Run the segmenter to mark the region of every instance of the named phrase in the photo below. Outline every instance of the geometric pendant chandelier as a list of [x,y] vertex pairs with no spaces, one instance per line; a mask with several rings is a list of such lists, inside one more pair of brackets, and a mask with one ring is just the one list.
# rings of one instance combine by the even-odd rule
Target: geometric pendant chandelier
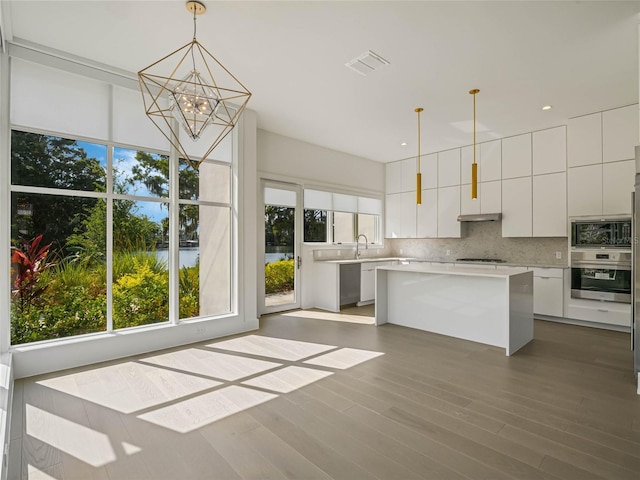
[[[196,170],[220,142],[232,131],[252,95],[241,82],[234,76],[196,40],[196,16],[205,13],[206,7],[198,1],[187,1],[186,6],[188,11],[193,13],[194,32],[192,41],[138,72],[138,77],[145,108],[145,113],[184,159]],[[192,158],[188,155],[188,142],[195,142],[202,138],[212,142],[203,155]]]

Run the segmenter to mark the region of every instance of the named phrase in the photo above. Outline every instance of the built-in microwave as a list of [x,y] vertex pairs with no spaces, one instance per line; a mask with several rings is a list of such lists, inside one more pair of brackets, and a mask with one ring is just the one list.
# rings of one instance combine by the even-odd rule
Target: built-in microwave
[[632,222],[630,218],[609,220],[604,219],[596,220],[571,220],[571,245],[573,249],[590,248],[602,248],[631,249],[632,237]]

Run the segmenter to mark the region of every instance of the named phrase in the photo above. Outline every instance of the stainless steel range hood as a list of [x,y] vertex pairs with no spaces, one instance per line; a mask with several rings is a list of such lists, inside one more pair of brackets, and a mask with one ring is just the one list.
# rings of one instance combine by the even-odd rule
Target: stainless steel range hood
[[460,222],[471,222],[494,221],[501,221],[501,213],[493,213],[491,214],[475,214],[459,215],[456,219]]

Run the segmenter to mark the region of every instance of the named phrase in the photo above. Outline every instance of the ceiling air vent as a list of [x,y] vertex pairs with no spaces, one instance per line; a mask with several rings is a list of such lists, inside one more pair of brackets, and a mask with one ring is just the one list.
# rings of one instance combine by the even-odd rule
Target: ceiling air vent
[[348,67],[360,74],[364,76],[383,66],[391,64],[390,62],[370,50],[345,64]]

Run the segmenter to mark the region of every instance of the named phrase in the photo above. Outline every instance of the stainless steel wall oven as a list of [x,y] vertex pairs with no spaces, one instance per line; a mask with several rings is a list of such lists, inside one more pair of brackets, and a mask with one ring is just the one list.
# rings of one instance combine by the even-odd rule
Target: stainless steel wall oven
[[623,303],[631,303],[632,274],[631,267],[631,252],[595,250],[591,251],[571,251],[571,298],[591,299]]

